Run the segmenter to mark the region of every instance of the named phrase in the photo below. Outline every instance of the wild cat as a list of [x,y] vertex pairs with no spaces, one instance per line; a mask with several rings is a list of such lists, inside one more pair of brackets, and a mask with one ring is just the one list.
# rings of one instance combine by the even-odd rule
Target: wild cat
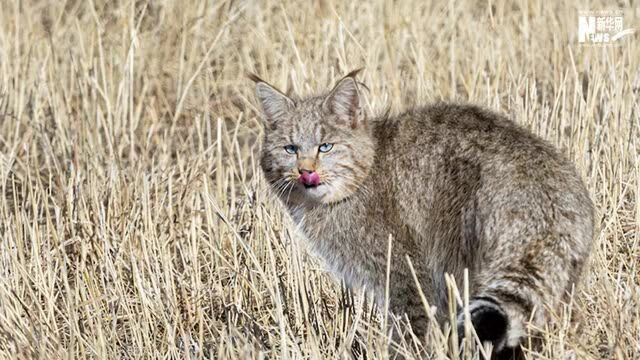
[[[503,116],[476,106],[442,103],[411,109],[397,116],[385,116],[369,119],[363,110],[360,89],[354,72],[341,79],[327,94],[305,98],[290,97],[253,75],[257,97],[262,105],[265,129],[261,166],[267,180],[305,234],[312,247],[331,268],[353,286],[370,288],[380,302],[384,299],[389,235],[393,238],[389,287],[389,306],[394,313],[407,315],[416,334],[425,334],[427,317],[406,258],[410,258],[422,289],[430,304],[437,306],[437,318],[444,323],[448,300],[444,273],[452,274],[460,285],[466,267],[469,272],[471,322],[481,340],[493,342],[495,353],[508,351],[519,344],[525,334],[525,324],[530,321],[539,326],[545,321],[545,304],[555,309],[578,280],[591,248],[593,233],[593,207],[586,188],[570,162],[550,145]],[[463,326],[462,313],[456,325]]]

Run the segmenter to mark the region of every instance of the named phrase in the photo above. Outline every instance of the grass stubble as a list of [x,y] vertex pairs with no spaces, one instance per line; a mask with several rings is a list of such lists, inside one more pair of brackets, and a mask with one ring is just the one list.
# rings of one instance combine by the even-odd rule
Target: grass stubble
[[[339,76],[362,65],[368,109],[372,115],[437,100],[473,102],[505,113],[558,147],[573,160],[585,180],[596,205],[598,229],[590,266],[568,305],[555,312],[546,328],[537,329],[544,346],[524,351],[530,359],[640,359],[639,196],[640,54],[638,34],[626,37],[615,48],[577,45],[577,11],[612,8],[604,3],[521,1],[399,2],[283,1],[62,1],[0,1],[0,7],[0,354],[1,358],[344,358],[365,353],[370,358],[386,358],[389,341],[385,323],[408,329],[381,309],[375,309],[361,292],[350,293],[307,254],[297,232],[268,191],[257,167],[262,130],[252,85],[244,75],[251,70],[286,90],[305,95],[329,87]],[[482,350],[469,341],[460,355],[446,339],[449,329],[432,328],[426,341],[395,344],[408,358],[422,352],[433,358],[483,359]],[[626,27],[637,27],[640,8],[621,2]],[[451,288],[451,295],[464,304],[469,290],[462,284]]]

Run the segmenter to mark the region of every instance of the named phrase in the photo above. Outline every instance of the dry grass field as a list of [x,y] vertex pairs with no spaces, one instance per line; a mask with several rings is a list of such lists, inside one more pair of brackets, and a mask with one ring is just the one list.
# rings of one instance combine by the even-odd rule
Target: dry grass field
[[[385,316],[358,293],[350,293],[308,253],[287,216],[268,191],[257,167],[262,131],[259,109],[245,72],[253,71],[276,85],[302,95],[324,90],[347,71],[364,66],[360,79],[367,85],[367,109],[372,115],[441,99],[476,103],[506,113],[537,134],[555,144],[575,162],[596,203],[598,229],[590,267],[572,299],[543,329],[536,329],[543,347],[524,349],[528,359],[640,359],[640,39],[637,33],[619,40],[616,46],[578,46],[578,10],[622,9],[626,28],[639,26],[640,8],[637,1],[595,2],[525,0],[463,1],[210,1],[0,0],[0,358],[291,358],[295,359],[386,358],[390,340],[384,326]],[[432,358],[482,359],[482,352],[453,353],[446,340],[448,329],[433,328],[426,341],[392,345],[409,358],[419,353]]]

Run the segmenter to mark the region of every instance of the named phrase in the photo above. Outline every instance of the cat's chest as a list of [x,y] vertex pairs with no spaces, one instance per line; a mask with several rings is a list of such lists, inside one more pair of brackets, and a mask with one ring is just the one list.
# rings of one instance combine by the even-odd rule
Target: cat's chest
[[292,212],[292,216],[308,239],[319,245],[330,247],[344,251],[349,250],[366,235],[363,229],[363,214],[359,214],[351,208],[321,208],[309,210],[300,210]]
[[294,218],[298,215],[298,226],[306,238],[311,251],[324,262],[326,268],[343,278],[350,286],[359,287],[366,286],[370,289],[378,283],[378,275],[384,265],[384,252],[385,246],[379,235],[385,231],[374,228],[370,225],[365,213],[361,212],[359,208],[333,208],[307,211],[302,214],[292,214]]

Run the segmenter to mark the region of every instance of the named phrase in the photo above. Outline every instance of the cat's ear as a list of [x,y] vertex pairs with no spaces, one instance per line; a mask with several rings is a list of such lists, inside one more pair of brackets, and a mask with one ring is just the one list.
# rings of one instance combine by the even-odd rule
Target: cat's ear
[[278,120],[280,118],[285,115],[295,107],[294,101],[278,90],[255,75],[253,74],[249,74],[250,79],[256,82],[255,91],[257,97],[261,104],[265,117],[265,119],[270,125],[274,125]]
[[325,111],[337,116],[339,120],[346,122],[353,128],[357,127],[364,119],[364,115],[361,108],[361,100],[357,82],[354,77],[356,72],[352,72],[337,83],[324,102]]

